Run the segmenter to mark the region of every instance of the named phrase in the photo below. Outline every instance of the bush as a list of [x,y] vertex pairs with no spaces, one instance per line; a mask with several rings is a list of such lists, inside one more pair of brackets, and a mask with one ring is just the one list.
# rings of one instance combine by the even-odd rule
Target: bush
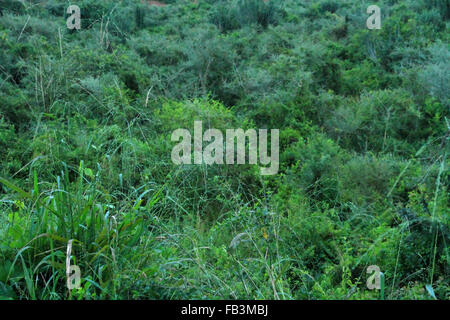
[[247,0],[238,0],[231,3],[226,4],[223,2],[218,5],[210,16],[210,21],[216,25],[222,32],[230,31],[246,25],[250,25],[255,24],[267,29],[269,25],[277,23],[277,10],[278,10],[273,1]]
[[450,52],[447,45],[437,44],[430,48],[431,58],[431,63],[427,64],[419,73],[419,82],[428,90],[429,94],[439,100],[444,105],[450,108],[450,91],[447,84],[450,82]]
[[415,148],[419,148],[424,141],[425,137],[429,134],[429,128],[423,125],[425,121],[418,106],[414,104],[412,94],[402,89],[392,91],[388,90],[362,94],[359,100],[352,100],[344,102],[333,111],[331,117],[327,119],[325,124],[330,135],[339,138],[341,145],[355,150],[359,152],[366,150],[371,150],[385,152],[393,152],[405,154],[412,151],[411,147]]

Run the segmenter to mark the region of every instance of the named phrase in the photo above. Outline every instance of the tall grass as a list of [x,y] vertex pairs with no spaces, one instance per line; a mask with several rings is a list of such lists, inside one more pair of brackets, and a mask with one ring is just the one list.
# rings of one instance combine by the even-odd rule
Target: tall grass
[[[98,187],[99,171],[95,174],[89,169],[85,168],[81,161],[76,180],[71,184],[68,166],[57,178],[56,184],[49,190],[41,191],[35,172],[31,193],[26,191],[2,178],[0,180],[6,187],[16,192],[18,196],[15,201],[16,209],[8,213],[6,229],[1,240],[2,254],[7,273],[1,275],[0,279],[9,291],[19,292],[19,298],[41,299],[62,298],[70,298],[65,279],[65,259],[67,258],[80,267],[84,284],[93,288],[91,293],[103,297],[115,297],[116,293],[115,275],[118,271],[118,264],[122,256],[132,255],[133,247],[137,245],[144,230],[143,216],[139,209],[142,205],[142,200],[126,210],[119,211],[112,203],[110,196]],[[73,257],[65,257],[65,246],[71,239],[73,244]],[[149,211],[157,198],[153,198],[144,208]]]

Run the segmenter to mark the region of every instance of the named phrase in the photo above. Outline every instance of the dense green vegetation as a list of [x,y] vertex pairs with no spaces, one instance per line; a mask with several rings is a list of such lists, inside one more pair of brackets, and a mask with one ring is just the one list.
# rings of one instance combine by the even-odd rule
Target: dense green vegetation
[[[367,266],[378,265],[386,277],[385,299],[450,299],[449,252],[448,144],[450,135],[449,0],[388,0],[376,1],[316,0],[256,1],[171,0],[163,7],[150,6],[137,0],[22,1],[0,0],[0,163],[0,299],[380,299],[379,291],[366,289]],[[194,120],[202,120],[213,128],[280,128],[280,173],[262,177],[256,165],[174,165],[171,160],[171,131],[180,128],[192,129]],[[81,288],[70,291],[66,288],[66,257],[68,240],[73,239],[70,262],[81,268]],[[368,30],[366,7],[376,3],[382,11],[382,30]],[[81,8],[82,30],[68,30],[66,8],[75,3]]]

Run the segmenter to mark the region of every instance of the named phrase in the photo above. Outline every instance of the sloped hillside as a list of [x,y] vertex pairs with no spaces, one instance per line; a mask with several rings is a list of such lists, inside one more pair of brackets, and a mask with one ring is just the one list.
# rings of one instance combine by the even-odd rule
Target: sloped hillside
[[[0,293],[1,299],[435,299],[449,299],[449,170],[450,105],[449,0],[382,0],[373,2],[342,0],[228,0],[189,0],[145,1],[79,0],[80,28],[68,28],[74,19],[66,1],[0,1]],[[203,132],[212,128],[224,133],[231,129],[279,130],[279,167],[276,174],[261,175],[260,163],[228,164],[177,164],[172,161],[173,134],[178,128],[194,133],[194,121],[202,121]],[[367,267],[376,265],[385,276],[384,296],[367,287]],[[367,7],[373,4],[381,9],[380,29],[367,28]],[[72,275],[79,268],[79,287]]]

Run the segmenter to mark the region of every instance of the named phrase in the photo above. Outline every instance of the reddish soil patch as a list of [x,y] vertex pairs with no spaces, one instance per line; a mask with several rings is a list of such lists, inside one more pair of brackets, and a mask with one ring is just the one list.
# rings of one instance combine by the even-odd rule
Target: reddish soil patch
[[151,6],[163,7],[166,6],[166,5],[167,4],[156,1],[147,1],[143,0],[140,2],[145,3],[146,3]]

